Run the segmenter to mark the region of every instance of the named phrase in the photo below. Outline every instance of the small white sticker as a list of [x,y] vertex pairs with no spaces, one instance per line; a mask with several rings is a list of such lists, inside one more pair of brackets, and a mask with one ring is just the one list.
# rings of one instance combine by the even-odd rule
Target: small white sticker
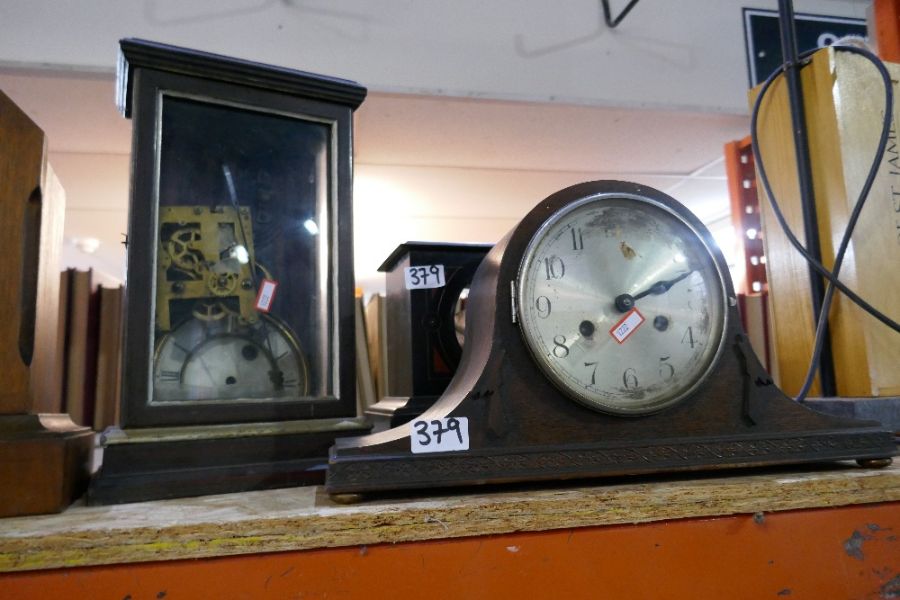
[[424,266],[405,267],[405,279],[406,289],[430,289],[443,287],[445,285],[444,270],[443,265],[424,265]]
[[272,303],[274,299],[278,283],[268,279],[263,279],[257,296],[255,305],[257,310],[268,313],[270,311]]
[[645,319],[635,307],[625,314],[621,320],[609,330],[610,334],[620,345],[639,328],[643,323]]
[[410,422],[411,451],[416,454],[422,453],[457,451],[469,450],[468,417],[451,417],[430,420],[419,419]]

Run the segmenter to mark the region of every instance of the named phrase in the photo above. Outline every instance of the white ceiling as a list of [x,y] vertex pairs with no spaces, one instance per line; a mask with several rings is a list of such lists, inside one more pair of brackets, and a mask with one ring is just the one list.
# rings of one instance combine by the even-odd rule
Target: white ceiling
[[[378,92],[608,106],[685,109],[700,112],[746,113],[745,89],[747,84],[742,8],[777,9],[777,0],[641,0],[615,30],[604,25],[600,0],[296,0],[87,0],[64,2],[57,0],[3,0],[0,4],[0,64],[56,65],[75,70],[113,69],[119,38],[136,37],[355,80]],[[793,0],[796,12],[865,18],[869,0]],[[609,0],[613,13],[619,13],[629,0]]]
[[[65,258],[67,266],[91,267],[122,278],[125,256],[120,240],[127,226],[130,126],[113,108],[113,74],[119,38],[137,37],[360,81],[372,92],[357,113],[355,138],[354,243],[357,282],[368,291],[383,288],[383,277],[375,269],[396,245],[408,239],[495,242],[544,196],[585,179],[614,178],[634,181],[669,192],[709,223],[727,224],[728,200],[721,158],[723,143],[747,135],[746,74],[742,8],[776,9],[776,0],[642,0],[616,30],[602,23],[599,0],[490,0],[168,0],[60,2],[56,0],[3,0],[0,4],[0,85],[48,134],[51,161],[68,193]],[[868,0],[795,0],[796,11],[865,18]],[[80,253],[75,242],[88,236],[102,241],[94,255]],[[627,0],[610,0],[614,13],[622,9]]]

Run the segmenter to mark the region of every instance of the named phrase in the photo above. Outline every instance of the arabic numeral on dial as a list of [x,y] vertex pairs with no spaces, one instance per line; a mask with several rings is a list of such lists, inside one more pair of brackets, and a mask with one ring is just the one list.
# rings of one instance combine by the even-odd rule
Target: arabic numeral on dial
[[623,376],[623,384],[626,389],[636,389],[639,385],[636,372],[634,368],[629,368],[624,371]]
[[663,381],[670,381],[674,377],[675,373],[674,366],[667,362],[666,361],[670,359],[669,355],[664,357],[660,357],[660,361],[659,374]]
[[699,342],[695,340],[692,328],[693,327],[689,326],[682,337],[681,342],[683,344],[688,344],[692,350]]
[[598,362],[585,362],[584,365],[587,368],[593,367],[591,370],[591,378],[590,385],[596,385],[596,373]]
[[544,263],[546,274],[546,278],[548,281],[554,279],[560,279],[564,277],[565,273],[565,265],[562,259],[555,255],[553,255],[544,259]]
[[575,251],[584,250],[583,236],[581,228],[573,228],[569,231],[571,232],[573,249]]
[[558,335],[553,338],[554,343],[554,347],[552,351],[554,355],[558,358],[564,358],[568,356],[569,352],[569,348],[565,346],[566,340],[565,336],[561,335]]
[[551,302],[549,298],[545,296],[538,296],[535,301],[535,306],[538,312],[538,316],[541,318],[548,318],[551,313]]

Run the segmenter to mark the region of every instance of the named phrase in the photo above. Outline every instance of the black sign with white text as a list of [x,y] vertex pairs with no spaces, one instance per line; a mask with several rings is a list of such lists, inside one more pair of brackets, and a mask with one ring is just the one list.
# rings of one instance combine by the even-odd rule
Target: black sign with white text
[[[782,55],[778,11],[744,8],[743,13],[749,82],[752,87],[763,81],[783,63]],[[829,46],[842,37],[849,36],[867,37],[866,21],[862,19],[805,14],[795,14],[795,24],[798,52]]]

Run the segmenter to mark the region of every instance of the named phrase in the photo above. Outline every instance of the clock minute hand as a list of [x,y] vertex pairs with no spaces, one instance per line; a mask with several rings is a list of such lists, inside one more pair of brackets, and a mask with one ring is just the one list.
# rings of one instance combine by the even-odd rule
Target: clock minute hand
[[687,271],[669,280],[662,280],[655,283],[645,290],[632,297],[636,300],[651,294],[660,295],[666,292],[675,284],[689,276],[693,271]]
[[[241,242],[248,253],[249,258],[250,247],[247,241],[247,237],[241,215],[241,207],[238,200],[232,174],[230,169],[227,165],[223,163],[222,168],[231,203],[235,211],[241,237]],[[270,379],[277,390],[283,389],[284,374],[275,361],[272,370],[268,371]],[[249,270],[252,284],[254,289],[259,289],[255,260],[249,259]],[[270,356],[274,355],[267,325],[265,319],[259,319],[265,336],[265,342]]]
[[688,277],[693,271],[684,272],[669,280],[660,280],[641,292],[633,295],[625,293],[615,297],[614,304],[619,311],[624,313],[634,307],[635,301],[651,294],[658,295],[666,293],[675,284]]

